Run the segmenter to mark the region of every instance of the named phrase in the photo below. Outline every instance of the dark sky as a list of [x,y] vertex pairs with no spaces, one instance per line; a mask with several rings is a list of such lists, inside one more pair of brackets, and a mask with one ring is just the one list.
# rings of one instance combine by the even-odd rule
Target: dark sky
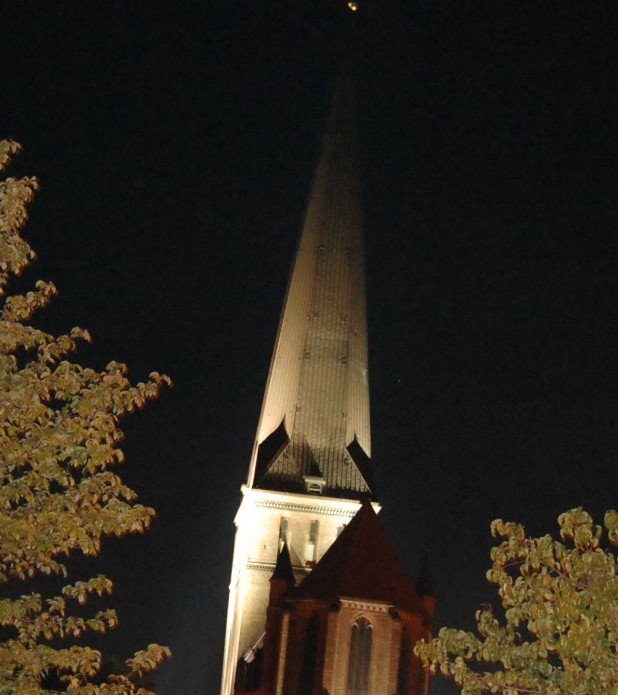
[[[532,533],[554,532],[558,513],[582,504],[598,517],[616,503],[618,440],[616,210],[616,60],[611,28],[617,18],[615,2],[524,2],[413,0],[406,3],[367,2],[358,19],[365,37],[354,50],[363,79],[360,89],[366,219],[374,460],[385,524],[413,574],[429,556],[439,598],[436,625],[471,627],[477,606],[495,597],[484,578],[490,545],[489,522],[496,517],[523,521]],[[172,376],[175,388],[125,425],[127,462],[122,475],[160,515],[147,536],[106,543],[101,565],[117,583],[116,598],[122,621],[111,647],[122,655],[153,641],[170,644],[176,656],[156,677],[162,695],[211,695],[218,687],[235,513],[245,478],[284,289],[318,148],[347,14],[339,1],[91,2],[7,3],[3,9],[1,129],[27,148],[11,173],[37,174],[43,182],[26,234],[40,256],[27,280],[52,279],[62,293],[40,322],[59,331],[83,324],[96,340],[78,358],[97,367],[112,359],[127,362],[136,380],[156,369]],[[437,680],[433,694],[455,692]]]

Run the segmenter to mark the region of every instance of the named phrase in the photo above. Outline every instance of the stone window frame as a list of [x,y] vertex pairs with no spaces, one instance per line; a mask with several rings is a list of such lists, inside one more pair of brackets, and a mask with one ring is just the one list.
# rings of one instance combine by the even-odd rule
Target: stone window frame
[[[359,612],[349,623],[349,644],[347,652],[346,677],[345,686],[345,695],[370,695],[371,691],[372,680],[374,645],[374,639],[376,628],[375,622],[364,612]],[[353,683],[351,688],[350,678],[353,642],[354,637],[353,634],[354,627],[358,627],[362,620],[368,629],[370,635],[368,651],[368,655],[362,655],[363,662],[365,663],[364,683]]]

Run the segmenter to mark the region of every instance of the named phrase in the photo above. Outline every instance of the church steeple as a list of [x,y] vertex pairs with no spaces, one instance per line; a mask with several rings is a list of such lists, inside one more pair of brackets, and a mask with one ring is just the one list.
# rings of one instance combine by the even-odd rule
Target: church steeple
[[370,436],[363,236],[360,197],[359,161],[350,74],[350,64],[340,74],[310,195],[280,322],[247,480],[235,523],[237,528],[231,577],[221,694],[235,693],[236,673],[247,673],[252,656],[263,640],[266,612],[271,588],[269,580],[282,547],[286,549],[296,582],[305,578],[359,509],[360,500],[375,497],[370,474]]
[[359,163],[350,68],[346,66],[340,75],[289,283],[274,350],[248,478],[249,487],[299,492],[318,492],[331,496],[357,498],[372,493],[368,466],[370,453],[369,400],[364,268],[363,225],[360,200]]

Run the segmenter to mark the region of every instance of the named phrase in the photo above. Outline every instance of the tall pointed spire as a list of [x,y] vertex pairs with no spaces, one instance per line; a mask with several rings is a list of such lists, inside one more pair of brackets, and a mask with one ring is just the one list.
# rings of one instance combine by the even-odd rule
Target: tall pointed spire
[[299,492],[321,492],[330,496],[358,498],[372,492],[369,472],[370,436],[363,236],[356,132],[353,121],[353,98],[349,65],[343,69],[337,84],[335,98],[313,184],[278,331],[251,463],[248,482],[249,487]]
[[237,526],[230,586],[221,695],[233,695],[239,659],[261,639],[270,592],[268,577],[275,565],[282,541],[288,549],[293,573],[298,581],[308,574],[358,510],[362,498],[375,497],[369,470],[370,438],[364,262],[358,150],[353,118],[351,64],[342,70],[314,179],[278,331],[246,486],[242,487],[243,498],[234,522]]

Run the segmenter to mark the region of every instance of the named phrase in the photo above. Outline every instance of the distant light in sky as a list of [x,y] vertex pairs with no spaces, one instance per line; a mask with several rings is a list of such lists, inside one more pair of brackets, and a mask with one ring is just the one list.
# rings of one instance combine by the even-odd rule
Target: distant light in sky
[[359,5],[357,2],[353,2],[351,1],[347,3],[348,8],[352,11],[356,11],[359,9]]

